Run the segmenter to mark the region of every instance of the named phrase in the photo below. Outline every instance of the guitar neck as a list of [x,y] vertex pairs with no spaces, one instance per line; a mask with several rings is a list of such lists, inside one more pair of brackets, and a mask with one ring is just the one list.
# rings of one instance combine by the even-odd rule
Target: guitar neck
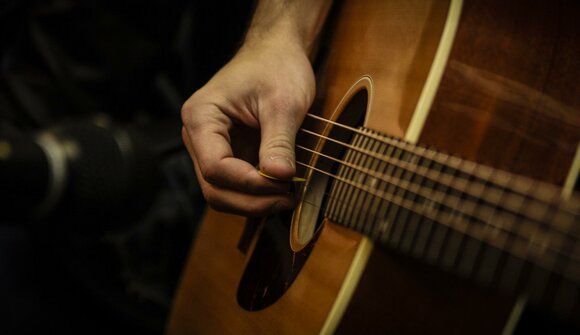
[[576,305],[580,283],[579,199],[564,201],[560,196],[560,190],[555,186],[508,173],[386,136],[367,129],[360,129],[347,149],[339,165],[327,202],[325,215],[332,221],[355,230],[385,246],[490,286],[496,286],[511,293],[524,294],[532,300],[551,305],[565,315]]

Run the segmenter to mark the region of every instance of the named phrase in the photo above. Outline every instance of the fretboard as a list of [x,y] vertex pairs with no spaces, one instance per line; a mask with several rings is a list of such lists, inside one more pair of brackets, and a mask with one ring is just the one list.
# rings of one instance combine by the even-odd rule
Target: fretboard
[[580,245],[578,241],[580,234],[580,202],[578,198],[563,200],[558,187],[508,173],[386,136],[367,129],[361,129],[348,147],[340,162],[327,202],[325,215],[332,221],[355,230],[388,247],[489,286],[494,286],[514,294],[524,294],[530,299],[552,308],[561,314],[568,314],[578,308],[580,279]]

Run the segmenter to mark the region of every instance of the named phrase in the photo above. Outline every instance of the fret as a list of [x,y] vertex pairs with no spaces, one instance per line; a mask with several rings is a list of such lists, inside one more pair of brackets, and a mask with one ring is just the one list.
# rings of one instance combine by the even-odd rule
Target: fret
[[[494,280],[501,281],[502,276],[509,272],[507,265],[510,255],[506,253],[506,249],[513,244],[513,237],[508,235],[506,239],[499,239],[498,235],[502,228],[507,224],[513,226],[510,222],[514,222],[519,219],[512,213],[506,212],[501,206],[505,199],[507,194],[502,188],[494,194],[497,201],[494,204],[493,200],[487,202],[491,204],[491,209],[486,205],[482,205],[476,210],[475,214],[484,217],[483,221],[487,229],[485,233],[493,238],[497,241],[500,241],[499,246],[492,247],[488,245],[481,259],[480,267],[476,276],[476,280],[484,285],[491,286]],[[494,196],[490,191],[497,186],[488,184],[481,193],[479,197],[489,199],[490,195]],[[486,167],[484,171],[479,174],[489,180],[494,176],[494,170]],[[505,180],[505,185],[509,185],[512,179]],[[518,204],[516,208],[521,208],[522,204]],[[509,217],[507,221],[504,218]]]
[[566,257],[560,256],[555,265],[566,277],[580,282],[580,261],[572,259],[575,255],[577,258],[580,254],[579,232],[578,225],[573,225],[574,220],[578,220],[578,217],[568,213],[564,213],[561,211],[557,211],[555,207],[552,207],[552,210],[549,215],[555,220],[556,220],[563,226],[569,226],[566,230],[566,234],[559,249],[571,257]]
[[[327,208],[327,215],[332,219],[337,222],[342,222],[342,218],[340,215],[341,212],[347,204],[341,196],[345,191],[348,186],[345,182],[338,180],[334,180],[332,187],[332,190],[330,194],[330,198],[332,202],[332,205],[329,210]],[[349,168],[344,165],[340,165],[337,170],[337,176],[343,176],[347,173]],[[344,161],[349,161],[354,153],[353,151],[349,149],[346,152],[344,156]]]
[[[437,224],[434,229],[435,229],[432,235],[432,239],[426,255],[426,260],[429,262],[434,264],[438,262],[440,254],[445,246],[445,241],[450,229],[448,225],[444,224]],[[437,199],[439,210],[435,215],[435,221],[444,222],[446,217],[455,212],[455,209],[450,208],[446,205],[449,193],[448,194],[449,185],[441,181],[436,188],[442,196]],[[440,176],[442,177],[437,180],[451,179],[443,177],[447,176],[448,177],[452,176],[453,170],[446,165],[449,160],[449,156],[446,155],[442,162],[443,166]]]
[[[359,196],[354,206],[358,214],[355,219],[359,224],[356,226],[364,233],[368,233],[370,230],[365,230],[369,214],[369,209],[376,196],[370,192],[363,192],[362,196]],[[377,166],[379,165],[380,160],[375,157],[370,157],[364,160],[361,164],[370,171],[371,174],[375,174]],[[361,183],[369,188],[369,190],[374,191],[377,182],[378,182],[377,178],[365,173],[365,177]],[[366,146],[373,152],[378,152],[382,142],[374,140]]]
[[[399,225],[394,221],[393,212],[396,211],[399,206],[388,200],[381,210],[379,216],[383,221],[390,229],[383,229],[381,232],[380,238],[382,242],[389,243],[394,229],[396,229]],[[394,178],[398,178],[397,172],[400,172],[400,168],[396,167],[397,166],[390,162],[389,163],[385,172],[385,175],[392,180]],[[392,182],[388,182],[384,190],[386,196],[393,198],[395,195],[395,191],[398,187]],[[395,148],[390,156],[392,159],[400,160],[403,154],[403,150],[399,148]]]
[[[385,201],[378,197],[374,196],[370,197],[369,204],[366,214],[363,218],[363,231],[367,233],[371,233],[375,230],[372,228],[379,225],[377,214],[379,210],[380,206],[383,206]],[[378,159],[375,160],[376,163],[372,167],[373,171],[377,171],[377,174],[382,174],[387,165],[386,161]],[[372,189],[378,192],[382,192],[382,186],[385,182],[378,178],[373,178],[371,185]],[[382,142],[381,141],[376,153],[384,155],[389,147],[386,143]]]
[[[463,248],[462,252],[460,254],[460,258],[456,261],[457,265],[457,272],[464,277],[470,277],[474,270],[476,263],[479,258],[483,243],[470,235],[468,236],[464,236],[464,240],[462,244]],[[472,173],[476,168],[475,164],[465,161],[450,160],[450,164],[456,164],[455,167],[459,172],[454,180],[455,181],[465,181],[461,187],[456,187],[461,194],[460,204],[464,209],[464,216],[468,217],[468,223],[464,233],[468,234],[473,227],[473,223],[469,218],[475,210],[475,206],[470,207],[465,205],[465,200],[467,196],[466,190],[469,185],[468,180],[474,178]]]
[[372,131],[363,129],[364,134],[355,136],[342,159],[345,163],[337,169],[338,180],[332,184],[327,208],[328,218],[369,236],[392,248],[465,277],[470,277],[484,286],[498,286],[502,291],[526,293],[531,300],[549,302],[562,311],[571,310],[579,295],[580,269],[578,257],[580,250],[578,216],[578,206],[561,202],[553,187],[548,188],[547,195],[538,195],[545,185],[431,150],[388,138],[384,142]]
[[[356,212],[361,209],[356,205],[364,194],[368,194],[368,192],[364,192],[358,187],[349,185],[349,189],[347,201],[346,201],[348,205],[344,214],[344,221],[348,223],[352,227],[360,228],[361,223],[356,220]],[[352,174],[348,179],[356,185],[365,185],[365,180],[368,178],[367,174],[352,167]],[[365,163],[370,156],[357,151],[350,163],[355,167],[365,167]],[[370,138],[361,133],[360,137],[360,141],[355,147],[366,149],[369,147]]]
[[[334,179],[332,182],[329,195],[327,198],[326,203],[325,216],[334,221],[338,222],[338,218],[336,214],[338,212],[340,204],[336,195],[339,194],[342,188],[345,187],[345,183],[339,180]],[[346,168],[344,165],[338,165],[334,170],[337,176],[343,175]],[[344,153],[344,159],[348,159],[351,154],[351,150],[346,149]],[[319,166],[320,157],[319,156],[316,162],[316,166]],[[326,145],[333,145],[330,143]],[[319,173],[314,171],[313,173]],[[340,152],[340,150],[337,151]]]
[[[359,222],[353,219],[353,214],[357,208],[354,205],[361,193],[362,192],[360,188],[354,185],[361,185],[365,177],[365,174],[354,167],[363,166],[363,161],[369,156],[357,151],[356,151],[349,162],[354,166],[350,168],[350,172],[347,176],[346,179],[354,183],[353,185],[348,185],[346,195],[344,198],[346,204],[343,214],[343,220],[351,227],[358,228]],[[369,142],[369,138],[363,134],[357,135],[358,141],[354,144],[358,148],[366,148],[366,144]]]
[[[338,222],[339,219],[336,214],[338,211],[340,204],[336,195],[340,192],[341,188],[345,186],[345,183],[339,180],[333,180],[332,184],[328,199],[327,198],[327,203],[325,215],[332,220]],[[338,177],[343,174],[346,167],[341,165],[336,169]],[[347,152],[344,157],[347,157],[351,152]]]
[[[482,203],[474,210],[473,215],[479,217],[483,217],[482,223],[484,228],[484,234],[489,236],[497,241],[502,241],[499,250],[497,246],[485,245],[480,258],[479,266],[476,270],[475,278],[480,283],[487,286],[491,286],[495,279],[499,279],[504,272],[506,263],[506,256],[505,248],[506,244],[510,243],[512,239],[497,239],[498,235],[501,231],[502,226],[500,217],[497,214],[506,215],[512,215],[505,213],[501,213],[500,205],[506,193],[503,190],[495,194],[497,202],[486,200],[489,205]],[[481,192],[475,196],[481,199],[488,199],[492,194],[491,190],[496,187],[488,183],[482,182],[482,187]],[[476,168],[479,172],[479,176],[485,180],[492,179],[494,172],[492,168],[477,166]]]
[[[419,157],[415,153],[406,152],[402,159],[411,167],[402,173],[401,178],[401,186],[397,195],[401,197],[401,199],[405,199],[413,203],[417,198],[416,193],[409,191],[410,185],[413,184],[413,180],[416,175],[414,172],[415,168],[419,161]],[[411,231],[411,228],[409,224],[409,218],[413,219],[414,212],[407,208],[400,207],[398,211],[397,215],[394,219],[401,228],[394,240],[395,244],[392,245],[400,249],[404,241],[410,239],[406,237],[408,234],[414,235],[414,231]]]
[[[412,251],[413,255],[417,257],[422,257],[428,244],[433,226],[435,224],[433,220],[429,218],[425,218],[420,222],[419,230],[417,234],[417,238]],[[423,182],[422,187],[427,189],[429,194],[425,197],[423,197],[423,202],[421,205],[420,213],[426,212],[434,210],[435,203],[431,200],[433,192],[437,184],[431,179],[424,179]],[[442,165],[437,163],[430,159],[428,168],[433,170],[439,174],[442,167]],[[428,151],[425,153],[431,156],[435,154]]]
[[[381,199],[379,208],[376,213],[375,219],[374,226],[371,231],[371,235],[373,238],[380,239],[385,235],[388,235],[388,233],[392,227],[392,222],[389,222],[385,217],[388,208],[389,202],[385,200]],[[386,192],[389,185],[386,181],[382,180],[379,184],[379,186],[376,191],[380,193]],[[392,165],[385,161],[384,169],[379,172],[383,175],[388,175],[392,169]],[[385,156],[392,157],[395,150],[395,146],[389,145],[386,152],[385,151]]]
[[[410,218],[407,223],[407,228],[399,247],[401,251],[406,253],[410,252],[410,250],[417,234],[417,228],[422,218],[418,213],[413,212],[409,212]],[[419,147],[420,152],[415,155],[419,158],[415,166],[428,166],[429,162],[423,157],[420,156],[424,153],[425,149],[421,147]],[[415,173],[411,177],[411,184],[418,185],[422,185],[425,178],[423,175]],[[419,195],[412,193],[407,196],[409,200],[415,203],[419,200]]]
[[[403,233],[406,227],[405,223],[402,219],[404,212],[408,211],[408,210],[399,206],[394,206],[388,214],[390,220],[394,225],[389,241],[391,247],[396,248],[400,241]],[[393,177],[400,180],[399,186],[394,188],[393,197],[400,197],[400,199],[405,199],[405,193],[406,195],[405,187],[408,187],[404,176],[408,173],[401,168],[397,168],[393,176]],[[411,154],[406,150],[399,159],[406,162],[409,158]]]
[[[454,268],[457,263],[457,258],[466,237],[464,232],[459,232],[452,230],[448,233],[449,235],[441,261],[442,267],[451,270]],[[463,194],[460,190],[450,187],[448,192],[451,196],[449,204],[451,208],[447,215],[448,221],[453,225],[454,220],[461,220],[463,216],[455,209],[460,208]],[[453,185],[456,180],[460,178],[468,178],[457,169],[454,169],[451,175],[449,184]],[[450,157],[449,164],[453,164],[452,161],[456,161],[454,165],[459,166],[461,165],[461,160],[455,157]]]
[[[341,202],[340,206],[338,206],[336,213],[337,222],[341,222],[348,226],[350,226],[349,222],[345,220],[345,214],[349,206],[349,197],[352,186],[346,183],[341,183],[339,190],[336,194],[332,194],[336,197],[336,202]],[[348,166],[342,165],[343,169],[342,173],[338,175],[346,180],[351,180],[354,169]],[[349,149],[344,161],[348,162],[352,162],[356,157],[361,155],[360,152]],[[356,134],[352,142],[354,146],[359,146],[362,137]]]

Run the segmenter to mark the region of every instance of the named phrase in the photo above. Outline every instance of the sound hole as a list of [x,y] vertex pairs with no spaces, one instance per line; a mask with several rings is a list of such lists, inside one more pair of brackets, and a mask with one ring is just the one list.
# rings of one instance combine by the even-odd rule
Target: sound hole
[[[313,248],[324,217],[324,208],[327,202],[326,195],[330,186],[328,175],[318,172],[312,172],[305,191],[302,197],[299,220],[298,237],[299,243],[305,246],[299,250],[293,250],[289,242],[293,212],[283,212],[267,217],[239,284],[237,295],[238,304],[243,308],[250,311],[256,311],[267,307],[276,302],[290,287],[305,263]],[[361,89],[351,99],[338,118],[336,122],[353,127],[361,126],[365,116],[368,99],[367,89]],[[345,146],[326,140],[322,149],[322,154],[334,157],[342,157],[345,150]],[[354,135],[351,131],[335,126],[331,130],[328,136],[343,143],[349,143]],[[332,160],[319,158],[311,161],[317,169],[335,174],[338,168],[338,164]],[[310,129],[321,129],[324,127],[314,127]]]

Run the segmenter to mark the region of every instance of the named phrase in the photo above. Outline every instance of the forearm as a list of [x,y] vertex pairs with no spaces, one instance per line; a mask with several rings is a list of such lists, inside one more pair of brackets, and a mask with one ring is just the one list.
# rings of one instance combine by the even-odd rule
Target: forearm
[[277,42],[291,43],[302,48],[306,54],[310,54],[315,44],[318,35],[328,14],[332,0],[260,0],[254,15],[245,40],[245,45],[251,45],[269,40]]

